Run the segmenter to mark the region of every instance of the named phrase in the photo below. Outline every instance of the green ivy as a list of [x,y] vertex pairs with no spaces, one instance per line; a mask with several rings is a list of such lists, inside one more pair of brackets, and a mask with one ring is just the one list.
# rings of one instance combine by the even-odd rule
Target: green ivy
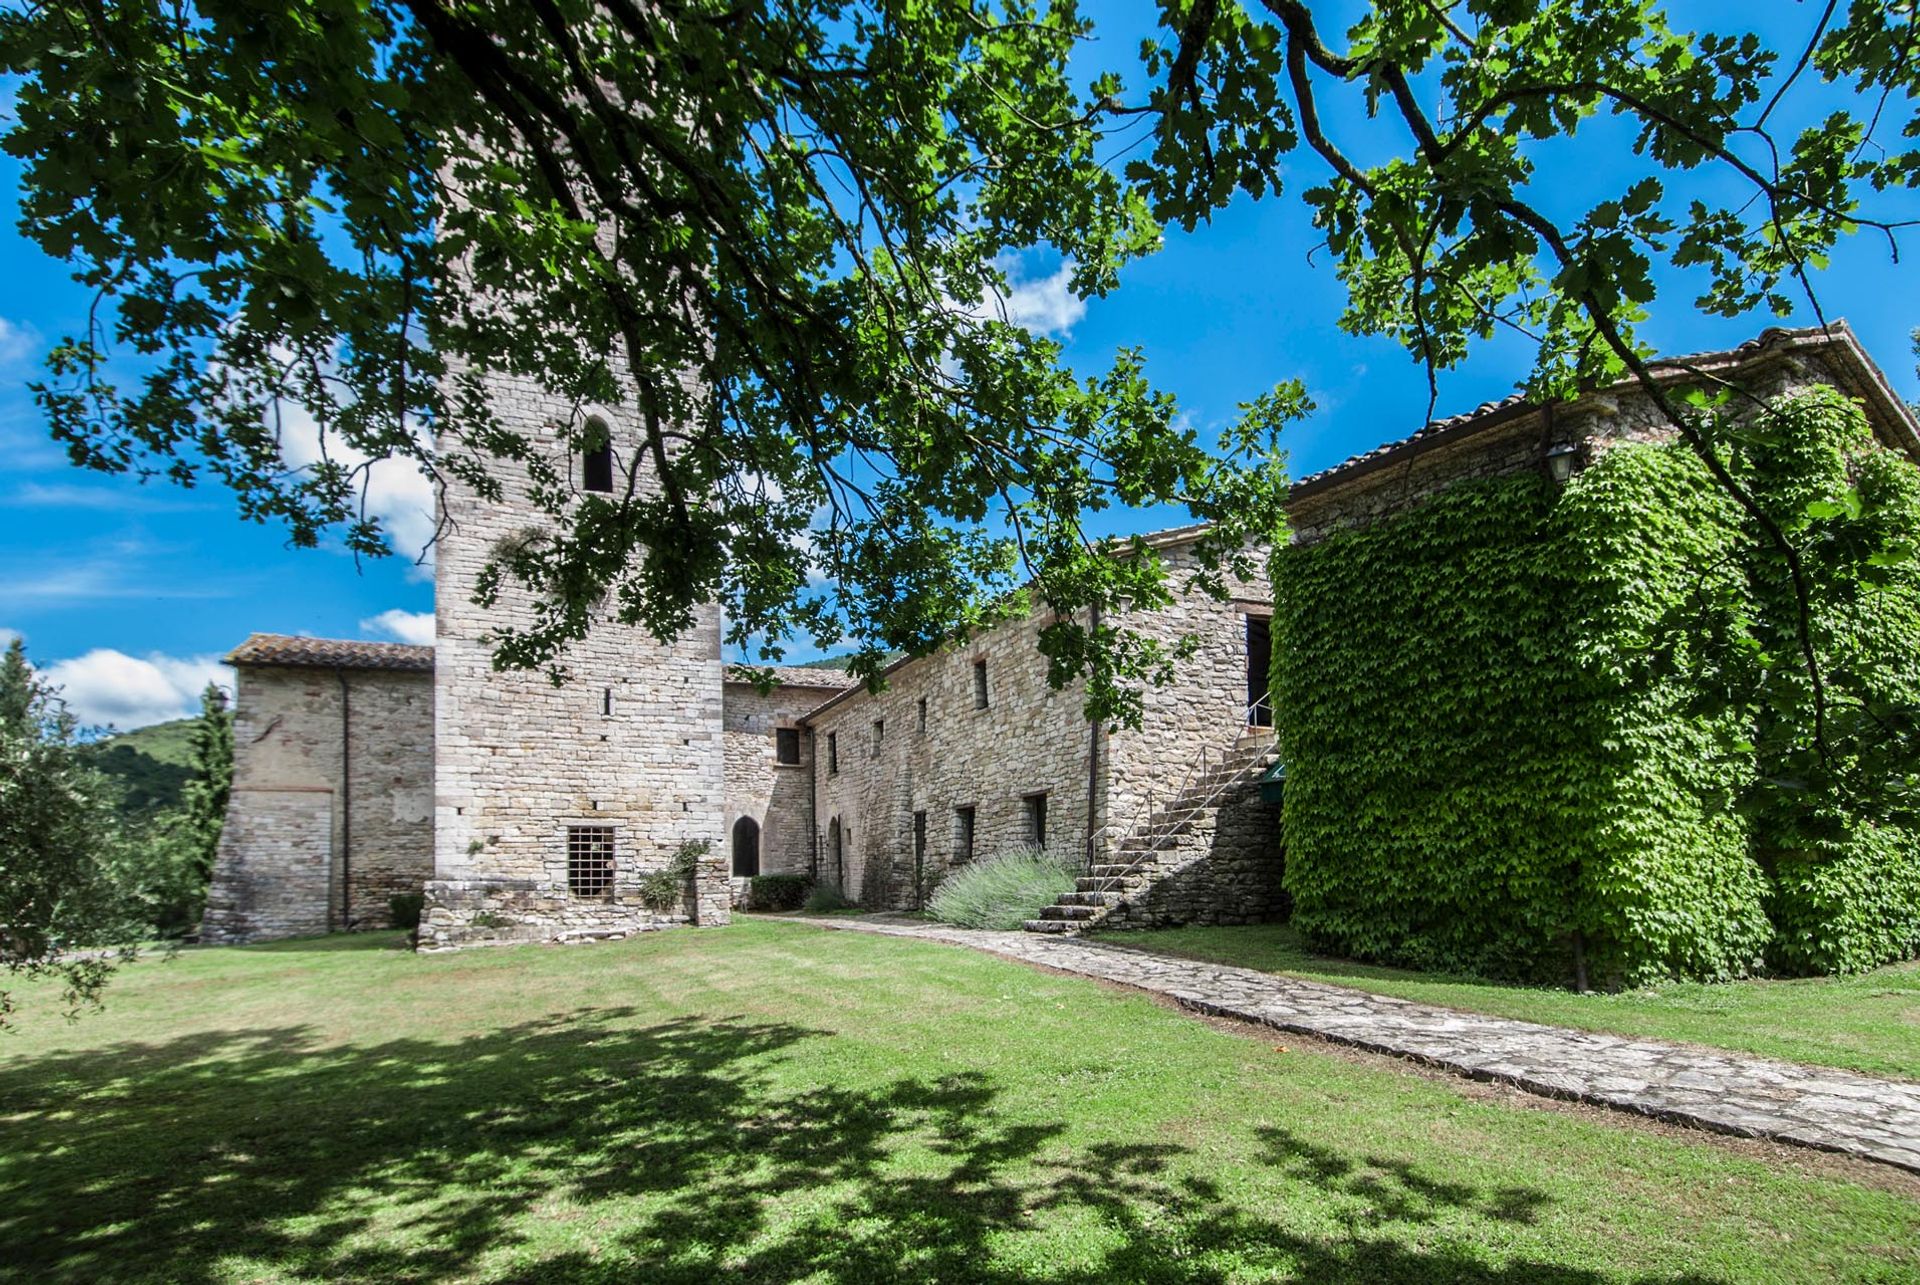
[[1685,447],[1616,444],[1560,491],[1536,474],[1457,484],[1411,512],[1284,550],[1275,560],[1275,696],[1288,781],[1284,826],[1295,923],[1316,946],[1361,958],[1554,982],[1572,978],[1578,957],[1597,984],[1746,975],[1765,964],[1792,972],[1850,971],[1913,952],[1920,943],[1920,856],[1904,805],[1841,788],[1833,760],[1868,742],[1848,720],[1920,705],[1920,597],[1911,567],[1888,564],[1883,552],[1920,529],[1920,470],[1872,444],[1857,409],[1831,393],[1795,397],[1789,414],[1734,419],[1709,410],[1724,455],[1789,530],[1819,588],[1817,646],[1837,685],[1868,698],[1835,714],[1824,778],[1809,769],[1809,703],[1783,565]]

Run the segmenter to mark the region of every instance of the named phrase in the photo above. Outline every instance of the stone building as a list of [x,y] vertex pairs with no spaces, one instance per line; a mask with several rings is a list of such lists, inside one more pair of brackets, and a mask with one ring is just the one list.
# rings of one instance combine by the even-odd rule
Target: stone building
[[226,658],[236,671],[234,783],[202,925],[203,941],[230,942],[311,934],[388,923],[390,896],[417,892],[432,871],[434,719],[433,648],[383,643],[337,641],[255,634]]
[[[508,482],[505,500],[483,501],[449,478],[438,562],[436,648],[258,638],[240,648],[236,786],[205,930],[210,940],[242,940],[383,922],[388,890],[425,885],[424,947],[615,936],[673,923],[723,924],[750,873],[810,873],[874,907],[914,907],[951,867],[1026,844],[1072,854],[1087,867],[1081,885],[1029,927],[1056,932],[1096,923],[1236,922],[1268,917],[1283,909],[1274,809],[1256,787],[1272,764],[1272,711],[1266,700],[1271,589],[1263,580],[1234,584],[1224,602],[1186,586],[1198,527],[1145,537],[1169,568],[1173,605],[1113,622],[1198,645],[1171,687],[1149,690],[1139,731],[1090,724],[1078,686],[1051,691],[1034,640],[1042,618],[1006,624],[950,651],[893,665],[881,692],[852,687],[837,670],[787,669],[764,695],[723,666],[716,609],[673,645],[607,621],[568,656],[569,684],[490,668],[489,629],[527,620],[531,604],[511,597],[484,611],[472,602],[475,580],[492,551],[539,528],[540,511]],[[1550,408],[1516,398],[1444,421],[1297,484],[1288,507],[1296,542],[1406,508],[1458,480],[1549,466],[1663,432],[1640,393],[1625,385]],[[1911,418],[1843,324],[1827,330],[1773,331],[1739,348],[1660,364],[1661,379],[1727,381],[1761,394],[1808,381],[1828,382],[1863,400],[1879,430],[1917,453]],[[545,446],[541,464],[581,493],[648,484],[634,436],[615,412],[555,407],[531,388],[502,383],[493,390],[498,415]],[[650,878],[702,842],[707,847],[665,905],[648,901]],[[579,415],[605,445],[583,457],[564,444]]]

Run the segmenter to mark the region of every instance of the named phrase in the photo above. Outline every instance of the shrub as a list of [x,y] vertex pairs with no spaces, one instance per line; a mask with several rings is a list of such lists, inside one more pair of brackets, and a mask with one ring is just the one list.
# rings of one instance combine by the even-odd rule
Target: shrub
[[390,920],[392,927],[415,930],[419,927],[424,907],[424,894],[420,893],[393,894],[389,899]]
[[838,883],[830,880],[821,880],[813,886],[805,901],[804,909],[815,914],[845,909],[854,908],[856,904],[847,899]]
[[807,901],[813,882],[806,876],[798,874],[773,874],[752,877],[749,881],[747,904],[750,911],[784,911],[798,909]]
[[1075,886],[1075,876],[1069,865],[1057,856],[1034,848],[1004,854],[951,871],[927,902],[926,913],[934,919],[957,926],[982,929],[1014,929]]
[[636,891],[641,901],[655,912],[664,913],[674,908],[695,872],[698,862],[712,846],[707,840],[683,843],[662,868],[642,875],[636,880]]

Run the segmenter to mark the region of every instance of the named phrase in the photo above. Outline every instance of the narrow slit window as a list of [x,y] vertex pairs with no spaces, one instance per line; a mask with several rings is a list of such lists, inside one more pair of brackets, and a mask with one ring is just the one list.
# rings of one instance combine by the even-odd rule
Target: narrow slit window
[[1047,844],[1048,796],[1043,792],[1025,796],[1028,841],[1035,849],[1045,849]]
[[954,864],[963,864],[972,860],[974,854],[975,834],[975,808],[971,805],[965,805],[955,808],[955,839],[953,860]]
[[830,774],[838,772],[837,737],[837,733],[829,732],[827,738],[828,770]]
[[614,490],[613,475],[613,458],[610,430],[603,420],[596,418],[588,421],[582,460],[582,486],[588,492],[610,493]]
[[606,896],[613,891],[615,867],[615,839],[613,826],[583,825],[567,827],[567,870],[569,891],[578,896]]
[[872,724],[872,755],[878,757],[884,744],[885,732],[885,720],[874,720]]
[[603,716],[611,716],[613,712],[613,694],[611,688],[604,688],[603,692],[601,712]]
[[983,659],[974,661],[973,668],[974,692],[974,702],[976,710],[989,707],[989,694],[987,668],[987,662]]
[[775,735],[776,763],[791,766],[800,764],[800,734],[798,728],[776,728]]
[[925,733],[928,729],[928,698],[922,696],[917,703],[917,728],[920,733]]

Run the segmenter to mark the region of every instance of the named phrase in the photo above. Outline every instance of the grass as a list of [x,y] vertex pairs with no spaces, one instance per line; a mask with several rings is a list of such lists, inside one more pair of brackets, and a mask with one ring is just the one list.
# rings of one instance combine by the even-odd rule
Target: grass
[[1897,964],[1852,977],[1762,980],[1721,983],[1676,983],[1611,994],[1578,994],[1567,990],[1524,987],[1359,963],[1313,954],[1288,925],[1193,927],[1114,934],[1108,940],[1171,954],[1324,981],[1435,1004],[1550,1024],[1706,1045],[1887,1076],[1920,1078],[1920,962]]
[[931,944],[763,920],[579,948],[515,948],[418,958],[389,935],[194,952],[129,968],[111,986],[106,1012],[63,1024],[46,994],[24,987],[17,1031],[0,1039],[0,1274],[22,1281],[877,1281],[1455,1281],[1506,1285],[1914,1278],[1920,1271],[1920,1203],[1912,1183],[1810,1154],[1722,1143],[1588,1113],[1517,1105],[1489,1089],[1221,1031],[1134,994]]

